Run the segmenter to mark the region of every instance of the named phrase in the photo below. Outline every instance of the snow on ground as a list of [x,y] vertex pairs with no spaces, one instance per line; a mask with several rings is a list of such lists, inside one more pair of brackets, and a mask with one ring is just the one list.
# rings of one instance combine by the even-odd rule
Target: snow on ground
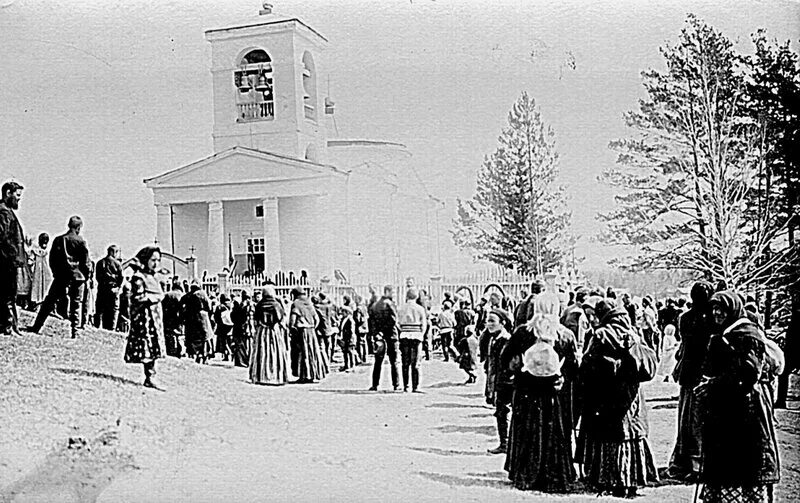
[[[492,409],[484,404],[482,378],[474,385],[463,385],[466,376],[452,363],[442,362],[438,354],[421,365],[422,394],[393,393],[386,364],[380,392],[369,392],[371,365],[349,373],[333,372],[322,384],[262,387],[248,383],[247,371],[216,360],[208,367],[172,358],[159,361],[157,381],[166,391],[144,389],[141,366],[122,363],[124,340],[120,335],[92,329],[70,341],[65,322],[50,321],[43,335],[24,334],[21,338],[0,337],[0,488],[0,501],[97,501],[106,502],[171,501],[531,501],[598,501],[594,493],[581,492],[560,496],[518,491],[508,484],[503,468],[504,457],[485,453],[497,443]],[[652,448],[659,468],[667,464],[674,440],[678,389],[674,383],[648,383],[645,388],[648,398]],[[778,418],[784,479],[777,489],[777,501],[791,501],[800,490],[799,413],[780,411]],[[695,486],[665,485],[644,489],[641,501],[692,501]],[[796,390],[792,407],[797,408]]]

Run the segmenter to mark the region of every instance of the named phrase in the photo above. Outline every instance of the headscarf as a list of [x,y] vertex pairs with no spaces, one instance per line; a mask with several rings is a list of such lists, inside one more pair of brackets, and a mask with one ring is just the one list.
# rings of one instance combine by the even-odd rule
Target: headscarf
[[558,337],[558,327],[559,321],[553,314],[537,313],[528,324],[530,328],[537,339],[548,343],[553,344]]
[[534,313],[537,314],[553,315],[558,316],[560,309],[560,301],[557,294],[547,292],[537,296],[534,305]]
[[148,269],[148,263],[153,254],[158,253],[162,253],[159,247],[153,245],[149,245],[144,247],[138,251],[135,257],[135,266],[142,270],[151,274],[156,272]]
[[693,286],[690,293],[690,296],[692,300],[692,307],[698,309],[702,309],[706,308],[714,292],[713,285],[706,281],[698,281]]
[[601,324],[605,324],[608,320],[608,319],[618,308],[615,299],[606,298],[598,301],[595,307],[595,314]]
[[719,308],[725,314],[725,318],[720,328],[724,331],[734,323],[740,319],[747,317],[742,299],[738,294],[730,290],[726,290],[716,293],[711,297],[710,306]]
[[284,306],[277,298],[274,286],[270,285],[264,285],[262,292],[262,297],[256,305],[254,312],[254,316],[256,320],[266,325],[272,325],[279,322],[284,318],[285,312]]
[[513,324],[509,315],[507,311],[499,308],[493,308],[490,312],[490,314],[495,314],[498,318],[502,327],[510,334],[513,329]]

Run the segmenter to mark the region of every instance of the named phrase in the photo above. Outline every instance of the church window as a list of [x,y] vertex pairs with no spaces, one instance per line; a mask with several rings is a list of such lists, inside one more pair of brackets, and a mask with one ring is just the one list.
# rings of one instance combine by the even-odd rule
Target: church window
[[261,237],[251,237],[246,239],[247,249],[247,270],[256,273],[263,273],[265,266],[265,238]]
[[307,146],[304,156],[306,160],[314,162],[318,162],[317,150],[315,145],[312,143]]
[[274,98],[272,61],[268,54],[263,49],[255,49],[247,53],[238,63],[238,67],[234,72],[234,84],[236,88],[237,101],[237,122],[244,122],[270,120],[274,119]]
[[305,118],[315,121],[317,120],[316,101],[317,94],[316,85],[316,73],[313,59],[310,53],[306,51],[303,56],[302,61],[303,66],[302,73],[303,95],[303,105]]

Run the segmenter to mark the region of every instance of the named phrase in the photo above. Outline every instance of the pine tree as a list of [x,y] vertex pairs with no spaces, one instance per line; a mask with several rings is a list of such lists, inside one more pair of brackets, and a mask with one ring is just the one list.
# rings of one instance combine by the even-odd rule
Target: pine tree
[[484,160],[477,177],[477,192],[471,200],[458,200],[458,214],[454,222],[453,236],[456,244],[473,252],[476,257],[486,259],[507,268],[515,268],[522,272],[540,274],[559,264],[564,252],[561,244],[570,215],[565,208],[564,189],[555,185],[558,157],[555,147],[555,135],[551,128],[544,124],[534,99],[523,92],[508,114],[508,125],[499,136],[497,149]]
[[612,142],[611,147],[620,153],[617,165],[603,173],[601,180],[620,189],[614,210],[600,216],[610,227],[603,239],[613,244],[635,245],[642,251],[625,265],[642,269],[675,268],[693,271],[713,281],[722,280],[732,286],[745,287],[766,283],[786,257],[765,253],[786,230],[786,219],[778,218],[774,207],[768,205],[756,221],[750,212],[753,195],[758,186],[759,169],[764,164],[763,131],[758,121],[753,119],[748,105],[746,60],[734,50],[732,41],[691,14],[675,45],[662,48],[666,71],[651,70],[641,73],[648,98],[640,100],[639,109],[625,114],[626,124],[635,132],[632,137]]

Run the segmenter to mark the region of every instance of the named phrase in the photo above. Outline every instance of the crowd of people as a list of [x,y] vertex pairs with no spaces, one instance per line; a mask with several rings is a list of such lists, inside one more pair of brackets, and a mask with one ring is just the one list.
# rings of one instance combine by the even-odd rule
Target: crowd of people
[[38,312],[28,332],[39,333],[51,313],[69,320],[73,338],[86,323],[127,333],[124,361],[143,365],[146,387],[155,387],[156,361],[166,356],[193,358],[200,365],[216,357],[247,369],[252,384],[281,385],[291,381],[314,383],[325,379],[338,357],[346,373],[372,360],[371,391],[379,390],[384,359],[388,358],[392,390],[424,393],[419,362],[439,352],[445,362],[453,361],[466,373],[466,386],[476,383],[482,368],[485,375],[484,400],[494,408],[499,444],[488,452],[504,456],[509,479],[517,489],[560,493],[572,490],[580,472],[585,485],[599,492],[628,498],[658,479],[648,439],[647,409],[641,385],[657,377],[680,384],[676,442],[665,477],[688,482],[702,482],[704,502],[769,501],[780,474],[773,415],[775,378],[784,371],[783,352],[765,333],[762,319],[753,301],[725,287],[700,281],[691,288],[690,299],[634,299],[626,293],[581,287],[568,292],[555,286],[553,275],[537,281],[518,300],[493,292],[473,306],[470,300],[447,291],[434,310],[432,295],[408,282],[400,303],[393,285],[386,285],[380,295],[372,289],[368,299],[352,293],[335,304],[324,292],[297,285],[285,299],[271,283],[254,292],[207,293],[199,283],[160,276],[161,250],[156,246],[144,246],[129,263],[134,274],[125,280],[118,246],[109,246],[105,257],[93,264],[82,231],[81,217],[70,217],[67,231],[51,241],[44,233],[34,248],[26,243],[16,214],[23,189],[18,183],[3,184],[0,216],[0,333],[18,335],[16,304]]

